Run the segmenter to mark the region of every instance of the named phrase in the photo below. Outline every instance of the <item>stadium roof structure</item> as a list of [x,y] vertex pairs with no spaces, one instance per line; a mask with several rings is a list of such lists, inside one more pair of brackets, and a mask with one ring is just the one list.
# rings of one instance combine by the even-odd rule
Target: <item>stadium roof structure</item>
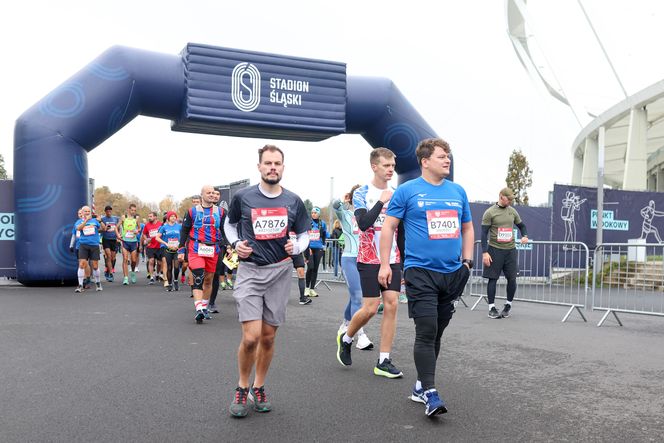
[[604,182],[613,187],[628,190],[643,190],[664,191],[664,114],[664,79],[628,97],[605,111],[585,126],[577,136],[572,145],[573,165],[573,184],[595,186],[597,182],[598,158],[599,145],[598,138],[600,128],[604,127]]
[[[603,183],[612,187],[627,190],[641,190],[664,191],[664,79],[632,95],[628,95],[614,72],[626,98],[598,115],[589,114],[580,102],[564,88],[539,47],[534,31],[536,25],[528,10],[527,0],[506,0],[506,15],[508,33],[516,53],[527,72],[552,96],[569,107],[579,123],[583,128],[574,140],[571,151],[573,159],[572,184],[597,186],[599,158],[603,151]],[[602,127],[604,131],[603,141],[598,139]]]

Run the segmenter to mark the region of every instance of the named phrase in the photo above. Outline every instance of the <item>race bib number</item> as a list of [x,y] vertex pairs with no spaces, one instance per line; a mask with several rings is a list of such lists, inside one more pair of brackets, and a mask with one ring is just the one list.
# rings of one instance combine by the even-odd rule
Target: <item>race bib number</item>
[[115,230],[115,224],[107,224],[106,227],[106,231],[109,232],[114,232]]
[[125,238],[127,239],[131,239],[135,238],[135,232],[131,231],[127,231],[125,234]]
[[385,220],[387,208],[384,206],[381,211],[381,212],[377,218],[373,225],[375,231],[381,231]]
[[458,216],[458,212],[455,210],[427,210],[426,212],[429,238],[431,240],[459,238],[460,233]]
[[198,247],[198,253],[197,251],[198,256],[203,257],[212,257],[214,256],[215,248],[213,245],[207,245],[199,244]]
[[80,230],[76,230],[76,238],[80,238],[81,234],[81,231]]
[[289,238],[294,244],[297,240],[297,234],[293,231],[291,231],[287,234],[289,235]]
[[150,238],[154,238],[156,237],[158,233],[158,229],[153,229],[149,231],[149,236]]
[[352,229],[352,233],[355,235],[359,235],[360,230],[356,219],[355,216],[352,216],[351,221]]
[[254,234],[256,240],[267,240],[285,237],[287,234],[288,215],[286,207],[280,207],[278,208],[259,208],[251,210],[252,222]]
[[308,230],[310,242],[311,241],[316,241],[320,240],[320,231],[318,230]]
[[168,239],[167,244],[168,248],[173,249],[177,249],[179,245],[179,239],[175,238],[170,238],[172,239]]
[[83,235],[88,236],[93,235],[96,233],[95,226],[93,225],[85,225],[83,229]]
[[513,229],[511,228],[503,227],[499,227],[497,233],[497,242],[502,243],[508,243],[512,241],[513,239]]

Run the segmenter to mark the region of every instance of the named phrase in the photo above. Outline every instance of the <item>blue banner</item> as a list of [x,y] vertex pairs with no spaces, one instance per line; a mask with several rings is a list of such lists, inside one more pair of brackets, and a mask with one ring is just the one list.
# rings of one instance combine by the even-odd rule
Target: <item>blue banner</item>
[[0,180],[0,277],[16,278],[15,247],[15,227],[14,202],[14,192],[13,181],[9,180]]

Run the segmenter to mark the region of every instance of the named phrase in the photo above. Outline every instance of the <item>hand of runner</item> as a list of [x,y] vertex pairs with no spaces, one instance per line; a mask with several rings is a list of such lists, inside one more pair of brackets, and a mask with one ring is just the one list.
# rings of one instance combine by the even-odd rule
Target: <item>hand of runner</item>
[[390,266],[381,264],[379,271],[378,278],[378,280],[381,286],[385,287],[389,287],[390,282],[391,284],[392,272]]
[[489,253],[488,252],[484,252],[482,258],[483,264],[485,267],[489,267],[491,265],[492,261],[492,259]]
[[248,241],[247,240],[243,240],[236,243],[236,248],[235,248],[237,252],[239,257],[244,259],[249,257],[253,251],[253,249],[248,245]]
[[288,255],[293,255],[293,246],[294,248],[293,242],[289,239],[288,239],[285,245],[285,251],[286,251]]
[[524,244],[528,243],[529,240],[527,236],[523,236],[520,241],[522,243],[520,244]]
[[381,195],[379,199],[381,201],[385,204],[386,203],[390,200],[392,195],[393,195],[393,191],[391,189],[387,189],[383,191],[382,191]]

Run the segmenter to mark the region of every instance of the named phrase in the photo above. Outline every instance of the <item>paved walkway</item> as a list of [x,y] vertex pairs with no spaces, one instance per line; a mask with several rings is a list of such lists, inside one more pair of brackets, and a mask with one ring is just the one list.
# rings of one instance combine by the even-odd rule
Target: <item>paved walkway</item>
[[[275,410],[267,414],[252,413],[245,420],[232,419],[226,411],[237,380],[236,353],[240,332],[230,291],[220,292],[221,313],[205,325],[195,325],[188,291],[169,294],[157,286],[147,286],[143,273],[138,285],[105,284],[103,293],[73,294],[73,288],[48,288],[0,287],[0,442],[239,441],[310,442],[475,441],[662,441],[664,427],[664,319],[622,314],[623,328],[610,319],[602,329],[595,326],[602,313],[592,313],[588,324],[575,315],[566,323],[559,322],[566,308],[517,303],[510,319],[489,320],[484,309],[460,308],[445,336],[436,380],[451,412],[433,419],[425,418],[422,405],[407,400],[415,375],[412,353],[414,329],[403,304],[400,308],[393,362],[406,373],[403,380],[386,380],[371,373],[378,352],[354,351],[354,366],[345,369],[335,360],[335,335],[347,297],[344,286],[332,285],[332,293],[321,287],[321,296],[308,306],[298,306],[294,284],[286,325],[279,331],[276,356],[266,384]],[[366,330],[376,343],[379,337],[379,321],[373,321]]]

